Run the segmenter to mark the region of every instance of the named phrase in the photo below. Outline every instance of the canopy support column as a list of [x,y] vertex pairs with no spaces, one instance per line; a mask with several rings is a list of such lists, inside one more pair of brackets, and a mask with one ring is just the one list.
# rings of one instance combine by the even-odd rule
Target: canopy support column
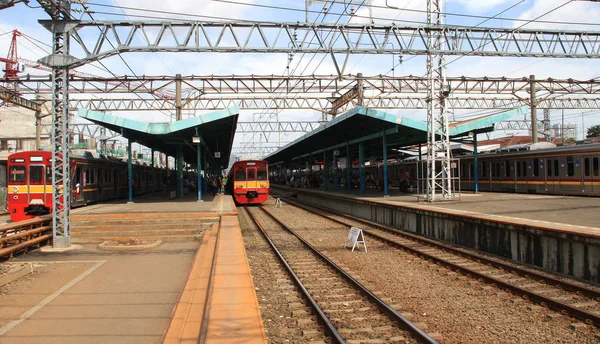
[[178,197],[183,197],[183,157],[182,146],[178,144],[177,151],[176,167],[177,179],[177,193]]
[[364,145],[363,142],[360,142],[358,146],[359,150],[359,160],[360,172],[359,170],[360,176],[360,193],[366,193],[365,172],[364,149]]
[[202,147],[201,142],[198,142],[197,147],[197,184],[198,202],[203,202],[202,197],[202,180],[201,176],[202,164]]
[[383,181],[384,197],[389,197],[388,186],[388,166],[387,145],[387,139],[385,130],[383,130],[383,134],[382,138],[383,144],[383,165],[384,163],[383,170]]
[[154,149],[152,147],[151,152],[151,167],[152,185],[152,193],[156,192],[155,191],[156,178],[155,177],[155,155]]
[[132,164],[132,143],[131,139],[128,139],[128,195],[129,199],[128,203],[133,203],[133,184],[134,184]]
[[474,193],[478,193],[479,176],[478,159],[478,149],[477,145],[478,145],[477,139],[477,135],[476,132],[473,136],[474,150],[473,155],[474,153]]
[[350,155],[349,143],[347,141],[346,143],[346,187],[349,192],[351,191],[351,186],[352,188],[351,181],[352,163],[352,159]]

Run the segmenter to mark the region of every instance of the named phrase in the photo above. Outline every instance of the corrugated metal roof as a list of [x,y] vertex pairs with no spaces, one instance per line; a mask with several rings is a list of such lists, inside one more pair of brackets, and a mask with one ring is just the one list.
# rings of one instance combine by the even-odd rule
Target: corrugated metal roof
[[175,157],[177,153],[177,146],[181,145],[183,149],[184,160],[188,162],[195,162],[197,158],[196,145],[192,143],[192,137],[199,134],[211,153],[220,152],[222,157],[213,161],[226,168],[228,164],[232,146],[240,108],[235,107],[212,112],[170,123],[151,123],[122,117],[103,112],[81,109],[77,110],[79,116],[118,133],[131,140],[153,149]]
[[[298,157],[321,153],[326,149],[337,149],[345,147],[347,142],[351,145],[351,155],[356,150],[355,143],[365,142],[365,150],[382,153],[381,138],[385,130],[389,148],[407,146],[427,142],[427,123],[402,116],[379,110],[370,109],[363,107],[356,107],[283,147],[265,158],[270,163],[293,160]],[[480,133],[493,131],[495,123],[521,116],[527,110],[526,106],[509,111],[453,124],[450,128],[450,137],[460,137],[465,136],[472,132]]]

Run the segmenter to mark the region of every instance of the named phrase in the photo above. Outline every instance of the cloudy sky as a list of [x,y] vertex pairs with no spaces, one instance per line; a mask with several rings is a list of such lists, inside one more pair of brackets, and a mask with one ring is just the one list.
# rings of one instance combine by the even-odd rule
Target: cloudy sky
[[[248,20],[290,22],[305,22],[304,0],[93,0],[87,2],[95,20],[149,20],[172,19],[201,20]],[[583,1],[547,0],[446,0],[445,7],[447,24],[484,27],[513,28],[517,27],[600,31],[600,3]],[[121,55],[137,75],[210,74],[273,74],[278,75],[287,74],[288,54],[146,53],[125,53]],[[533,74],[538,78],[559,78],[588,79],[600,77],[600,61],[576,59],[491,58],[464,57],[448,64],[447,76],[498,77],[521,77]],[[21,57],[36,60],[46,55],[51,36],[36,20],[49,18],[36,2],[32,0],[29,7],[22,3],[0,12],[0,56],[6,56],[11,36],[3,33],[16,29],[41,42],[21,38],[18,50]],[[399,65],[400,56],[384,55],[352,55],[349,60],[346,73],[370,75],[384,74],[393,75],[425,75],[425,57],[402,56],[403,63]],[[371,10],[375,22],[414,25],[425,22],[426,0],[373,0]],[[344,11],[343,0],[337,0],[335,5],[318,2],[312,5],[307,19],[311,22],[366,22],[370,13],[366,6],[352,5],[358,16],[339,15]],[[288,67],[296,74],[336,74],[331,58],[322,55],[295,55]],[[580,125],[583,117],[586,127],[600,123],[598,112],[583,113],[578,110],[566,112],[566,119]],[[320,113],[315,111],[284,111],[277,114],[280,120],[315,120],[320,118]],[[118,56],[101,60],[104,65],[117,75],[133,74]],[[240,121],[273,117],[275,113],[249,110],[241,113]],[[150,118],[154,121],[167,121],[169,117],[159,113],[118,113],[134,118]],[[95,75],[110,76],[99,64],[95,63],[78,69]],[[403,115],[418,119],[425,119],[424,111],[397,110]],[[243,141],[261,140],[265,138],[236,135],[236,146]],[[298,135],[281,135],[284,142],[294,140]],[[551,121],[560,121],[560,111],[553,111]],[[88,14],[74,13],[77,19],[90,20]],[[328,15],[323,15],[323,6],[328,6]],[[78,5],[73,5],[74,9],[83,9]],[[449,62],[457,57],[448,57]],[[33,74],[43,74],[29,70]]]

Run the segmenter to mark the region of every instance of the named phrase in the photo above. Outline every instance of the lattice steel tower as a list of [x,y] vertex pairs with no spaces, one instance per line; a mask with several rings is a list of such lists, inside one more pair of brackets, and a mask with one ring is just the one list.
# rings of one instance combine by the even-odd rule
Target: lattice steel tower
[[427,35],[427,59],[426,63],[427,75],[427,165],[426,172],[427,185],[426,192],[426,200],[433,201],[444,199],[449,199],[453,198],[451,168],[451,155],[449,137],[449,126],[447,113],[445,109],[445,99],[448,95],[448,90],[446,85],[445,60],[441,53],[443,40],[442,30],[431,30],[435,27],[443,28],[442,0],[428,0],[427,7],[427,22],[428,26]]

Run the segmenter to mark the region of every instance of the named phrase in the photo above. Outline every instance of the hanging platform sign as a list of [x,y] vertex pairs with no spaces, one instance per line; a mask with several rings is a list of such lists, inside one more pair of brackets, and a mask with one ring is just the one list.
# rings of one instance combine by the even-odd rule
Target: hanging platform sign
[[356,245],[362,244],[365,250],[367,253],[367,249],[362,229],[361,229],[357,227],[351,227],[347,239],[345,243],[344,248],[346,248],[349,244],[352,245],[352,252],[358,246]]

